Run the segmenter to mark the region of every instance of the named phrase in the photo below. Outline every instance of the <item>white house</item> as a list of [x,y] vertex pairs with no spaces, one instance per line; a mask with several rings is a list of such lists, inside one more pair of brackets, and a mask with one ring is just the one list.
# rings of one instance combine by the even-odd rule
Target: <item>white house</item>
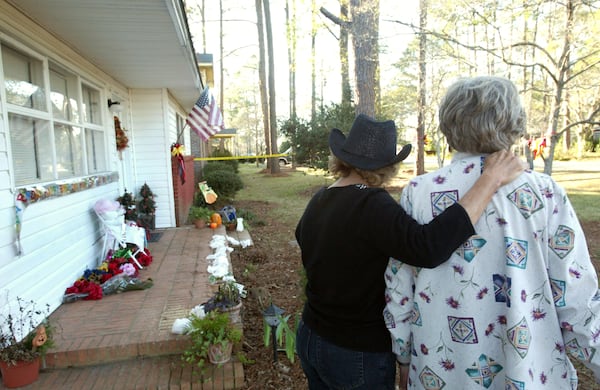
[[[157,197],[156,228],[176,227],[170,147],[177,139],[185,145],[190,145],[190,131],[183,131],[186,117],[203,89],[182,0],[0,0],[0,295],[0,304],[18,297],[35,301],[42,306],[48,303],[53,311],[59,306],[65,289],[87,268],[94,268],[100,260],[103,236],[92,206],[102,198],[114,200],[127,190],[135,195],[146,182]],[[129,141],[125,150],[117,151],[114,115],[118,119]]]

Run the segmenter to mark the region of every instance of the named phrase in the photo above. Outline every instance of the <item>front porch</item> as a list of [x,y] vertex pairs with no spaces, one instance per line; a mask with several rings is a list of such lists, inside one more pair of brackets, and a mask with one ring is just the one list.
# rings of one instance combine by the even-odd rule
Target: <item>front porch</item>
[[[212,252],[208,244],[214,234],[225,234],[224,226],[214,230],[185,227],[162,230],[162,235],[158,242],[149,242],[148,247],[153,257],[152,265],[140,271],[139,279],[151,278],[155,284],[149,289],[109,295],[95,301],[79,301],[61,305],[50,317],[55,329],[54,338],[56,345],[46,357],[46,368],[40,375],[40,379],[27,389],[62,389],[66,388],[99,389],[167,388],[172,389],[223,389],[240,388],[244,382],[243,365],[236,360],[208,372],[213,377],[203,384],[199,377],[180,361],[180,355],[187,343],[186,336],[171,334],[171,327],[175,319],[186,317],[191,308],[206,301],[213,294],[208,279],[206,256]],[[233,237],[239,240],[250,239],[248,232],[233,232]]]

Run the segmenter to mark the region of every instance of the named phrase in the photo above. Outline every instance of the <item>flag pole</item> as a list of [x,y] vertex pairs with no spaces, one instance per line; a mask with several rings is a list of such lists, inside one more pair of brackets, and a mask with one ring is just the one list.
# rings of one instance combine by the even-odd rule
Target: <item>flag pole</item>
[[181,144],[180,140],[183,133],[188,125],[186,121],[183,127],[179,133],[178,134],[176,140],[176,142]]

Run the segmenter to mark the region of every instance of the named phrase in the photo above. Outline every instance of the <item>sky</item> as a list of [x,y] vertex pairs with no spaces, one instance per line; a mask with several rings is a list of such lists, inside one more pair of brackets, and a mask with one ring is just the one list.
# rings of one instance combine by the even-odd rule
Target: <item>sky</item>
[[[222,0],[224,12],[223,30],[225,81],[224,85],[226,89],[234,83],[238,86],[242,86],[246,83],[258,83],[256,70],[252,68],[258,56],[255,1],[247,0]],[[414,36],[410,30],[389,20],[400,20],[406,23],[418,24],[418,0],[380,0],[380,65],[382,86],[389,80],[391,73],[391,64],[401,55],[407,44]],[[320,30],[316,38],[317,61],[317,95],[323,96],[324,104],[340,101],[340,75],[337,37],[339,28],[319,13],[317,21],[327,27]],[[296,84],[298,114],[306,119],[310,114],[311,82],[310,49],[310,0],[296,0],[298,20],[298,38]],[[276,85],[285,87],[278,89],[277,116],[281,118],[289,117],[288,82],[287,45],[285,37],[285,0],[270,0],[270,6],[273,29],[276,76]],[[205,0],[206,12],[206,48],[203,48],[201,22],[199,16],[187,15],[194,42],[195,51],[213,54],[215,73],[215,88],[214,93],[219,101],[220,86],[219,69],[221,59],[219,55],[219,2],[215,0]],[[336,15],[339,11],[339,4],[337,0],[317,0],[317,7],[324,7]],[[195,3],[200,4],[202,0],[187,0],[188,6]]]

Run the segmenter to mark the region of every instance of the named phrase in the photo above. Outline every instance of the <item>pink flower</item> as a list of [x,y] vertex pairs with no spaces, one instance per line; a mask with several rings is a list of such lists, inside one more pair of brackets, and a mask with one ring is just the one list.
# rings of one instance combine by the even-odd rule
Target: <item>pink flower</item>
[[451,307],[455,309],[456,309],[460,306],[459,302],[452,297],[450,297],[446,299],[446,303]]
[[493,323],[489,323],[485,331],[485,335],[488,336],[493,332],[494,328],[494,324]]
[[497,218],[496,221],[499,226],[502,226],[507,225],[508,222],[503,218]]
[[555,350],[556,350],[561,353],[565,352],[564,351],[564,345],[557,342],[555,342]]
[[430,303],[431,299],[426,293],[422,292],[421,293],[420,291],[419,296],[428,303]]
[[439,362],[439,363],[444,369],[445,371],[449,371],[455,368],[455,366],[453,362],[451,360],[447,359],[444,359]]
[[428,355],[428,349],[425,344],[421,344],[420,347],[420,351],[421,349],[422,354],[427,355]]
[[561,325],[562,328],[568,331],[573,331],[573,326],[568,322],[562,322]]
[[527,294],[525,290],[522,290],[521,293],[521,300],[522,302],[526,302],[527,296]]
[[487,294],[488,293],[488,289],[486,286],[479,291],[477,295],[477,299],[480,300],[484,298]]
[[532,311],[532,316],[534,321],[545,318],[546,314],[545,312],[538,308]]
[[434,179],[434,183],[439,184],[443,184],[446,180],[447,179],[442,176],[436,176]]
[[133,264],[129,263],[124,263],[126,264],[123,264],[119,267],[122,272],[129,276],[135,276],[137,272],[137,270],[135,266]]
[[499,315],[497,319],[497,322],[502,325],[506,325],[507,323],[507,321],[506,316],[502,315]]
[[463,275],[464,269],[463,271],[463,267],[457,264],[454,264],[452,267],[455,273],[457,273],[461,275]]
[[545,384],[547,380],[547,377],[543,371],[540,375],[540,380],[542,384]]
[[596,330],[592,332],[592,337],[594,342],[597,342],[598,337],[600,336],[600,329]]

